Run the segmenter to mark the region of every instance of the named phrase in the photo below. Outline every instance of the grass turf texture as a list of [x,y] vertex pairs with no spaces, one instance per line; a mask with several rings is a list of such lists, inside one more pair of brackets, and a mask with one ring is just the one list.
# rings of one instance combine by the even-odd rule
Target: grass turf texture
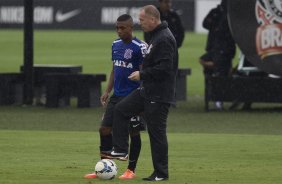
[[[281,110],[279,105],[269,104],[255,104],[255,110],[249,111],[230,111],[205,113],[203,99],[203,79],[201,67],[198,63],[198,58],[203,52],[206,36],[200,34],[186,33],[186,38],[183,46],[180,50],[180,68],[192,68],[192,75],[188,77],[188,102],[179,102],[177,108],[172,108],[169,115],[168,124],[170,180],[165,183],[204,183],[235,183],[272,184],[282,182],[282,137]],[[29,106],[25,107],[10,106],[0,108],[0,183],[18,183],[22,184],[39,183],[49,184],[60,183],[143,183],[140,178],[148,176],[152,170],[149,145],[147,133],[143,133],[143,146],[137,170],[138,179],[129,182],[116,179],[112,181],[86,180],[82,178],[84,174],[91,171],[98,160],[98,153],[99,137],[97,133],[103,109],[99,108],[93,109],[79,109],[73,106],[68,108],[56,109]],[[107,31],[102,32],[94,31],[35,31],[35,63],[49,64],[82,64],[84,73],[109,73],[111,66],[110,59],[111,43],[116,37],[115,32]],[[23,60],[22,32],[13,30],[0,30],[0,59],[1,63],[0,72],[18,72]],[[117,161],[119,175],[126,169],[126,163]],[[135,34],[142,38],[140,31]]]
[[[168,134],[170,149],[169,153],[170,177],[169,183],[181,184],[192,183],[204,184],[209,183],[236,184],[240,183],[267,184],[280,183],[282,178],[281,153],[282,141],[281,136],[265,135],[213,134],[191,134],[172,133]],[[40,183],[69,183],[131,183],[143,183],[141,177],[147,176],[152,170],[150,158],[149,143],[147,134],[142,135],[143,141],[143,145],[138,167],[137,172],[138,178],[130,182],[122,181],[115,179],[113,181],[87,180],[81,177],[86,173],[92,171],[97,160],[95,157],[98,153],[96,148],[98,147],[97,133],[90,132],[42,131],[7,131],[0,131],[1,154],[0,183],[19,183],[23,184]],[[126,169],[126,162],[115,161],[119,168],[119,175]]]

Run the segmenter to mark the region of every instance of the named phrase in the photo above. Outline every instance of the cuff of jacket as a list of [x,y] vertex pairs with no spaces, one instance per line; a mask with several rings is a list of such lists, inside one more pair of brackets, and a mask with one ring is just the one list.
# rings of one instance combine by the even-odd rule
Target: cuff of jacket
[[140,71],[140,80],[144,80],[145,75],[144,77],[144,71]]

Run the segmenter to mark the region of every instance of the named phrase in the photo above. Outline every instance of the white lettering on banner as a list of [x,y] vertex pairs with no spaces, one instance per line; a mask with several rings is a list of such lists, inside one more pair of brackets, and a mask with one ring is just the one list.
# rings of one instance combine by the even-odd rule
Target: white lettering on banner
[[[0,7],[0,23],[9,23],[22,24],[24,20],[24,7],[22,6],[4,6]],[[53,7],[47,7],[39,6],[34,8],[34,23],[41,24],[49,24],[53,23]]]
[[133,7],[129,9],[129,14],[132,16],[134,24],[135,23],[139,23],[139,15],[141,8],[142,7]]
[[34,10],[34,22],[40,24],[48,23],[52,23],[53,21],[53,7],[36,7]]
[[134,23],[138,23],[139,21],[139,14],[141,7],[130,7],[132,8],[124,7],[103,7],[101,11],[101,23],[104,24],[115,24],[116,22],[117,17],[118,17],[123,14],[130,14],[132,16]]
[[0,22],[3,23],[16,23],[20,24],[23,23],[23,18],[24,8],[19,6],[8,6],[4,7],[0,7]]
[[114,24],[116,21],[117,17],[123,14],[126,14],[128,12],[128,8],[126,7],[119,7],[121,8],[113,7],[103,7],[101,13],[102,14],[101,17],[101,23],[104,24]]
[[261,42],[262,49],[264,49],[276,47],[280,47],[282,46],[281,33],[281,29],[280,31],[279,27],[271,27],[271,28],[263,30],[261,36],[262,44]]

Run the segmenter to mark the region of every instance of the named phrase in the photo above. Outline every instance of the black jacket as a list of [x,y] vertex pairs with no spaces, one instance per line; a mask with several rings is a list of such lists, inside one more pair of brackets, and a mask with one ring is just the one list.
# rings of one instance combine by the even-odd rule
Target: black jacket
[[168,27],[166,22],[162,22],[156,29],[150,32],[151,40],[148,45],[148,49],[143,64],[143,68],[140,73],[140,77],[142,82],[141,86],[141,95],[147,99],[155,102],[172,103],[175,101],[175,90],[176,76],[178,65],[178,51],[175,39]]
[[218,7],[212,9],[207,15],[204,19],[203,22],[203,27],[208,30],[208,35],[206,47],[206,51],[211,51],[213,47],[215,40],[215,35],[217,30],[218,30],[220,19],[222,15],[220,8],[220,6],[216,6]]
[[[158,9],[160,13],[160,17],[161,21],[165,21],[168,23],[168,27],[172,33],[176,40],[177,46],[179,48],[180,48],[183,42],[185,35],[185,30],[182,23],[180,18],[178,14],[175,11],[171,10],[166,14],[162,13],[159,8]],[[150,40],[151,35],[150,35],[146,33],[144,35],[145,42],[147,42],[147,44]]]
[[205,18],[203,22],[203,27],[207,29],[209,31],[208,34],[206,49],[207,52],[211,52],[220,54],[224,54],[226,57],[233,58],[235,54],[236,48],[235,43],[231,34],[231,32],[228,25],[227,14],[227,13],[221,5],[216,6],[218,7],[212,9]]

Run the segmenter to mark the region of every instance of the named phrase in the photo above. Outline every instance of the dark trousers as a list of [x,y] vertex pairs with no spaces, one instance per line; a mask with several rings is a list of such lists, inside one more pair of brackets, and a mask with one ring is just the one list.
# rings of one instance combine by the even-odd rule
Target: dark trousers
[[118,152],[128,152],[128,120],[133,116],[138,115],[143,111],[143,115],[145,122],[146,122],[150,140],[152,158],[154,169],[158,177],[168,177],[168,147],[166,131],[167,124],[167,120],[170,104],[166,103],[160,103],[151,101],[146,99],[140,95],[140,91],[141,90],[137,89],[130,94],[121,101],[115,106],[114,114],[113,133],[113,143],[114,149]]

